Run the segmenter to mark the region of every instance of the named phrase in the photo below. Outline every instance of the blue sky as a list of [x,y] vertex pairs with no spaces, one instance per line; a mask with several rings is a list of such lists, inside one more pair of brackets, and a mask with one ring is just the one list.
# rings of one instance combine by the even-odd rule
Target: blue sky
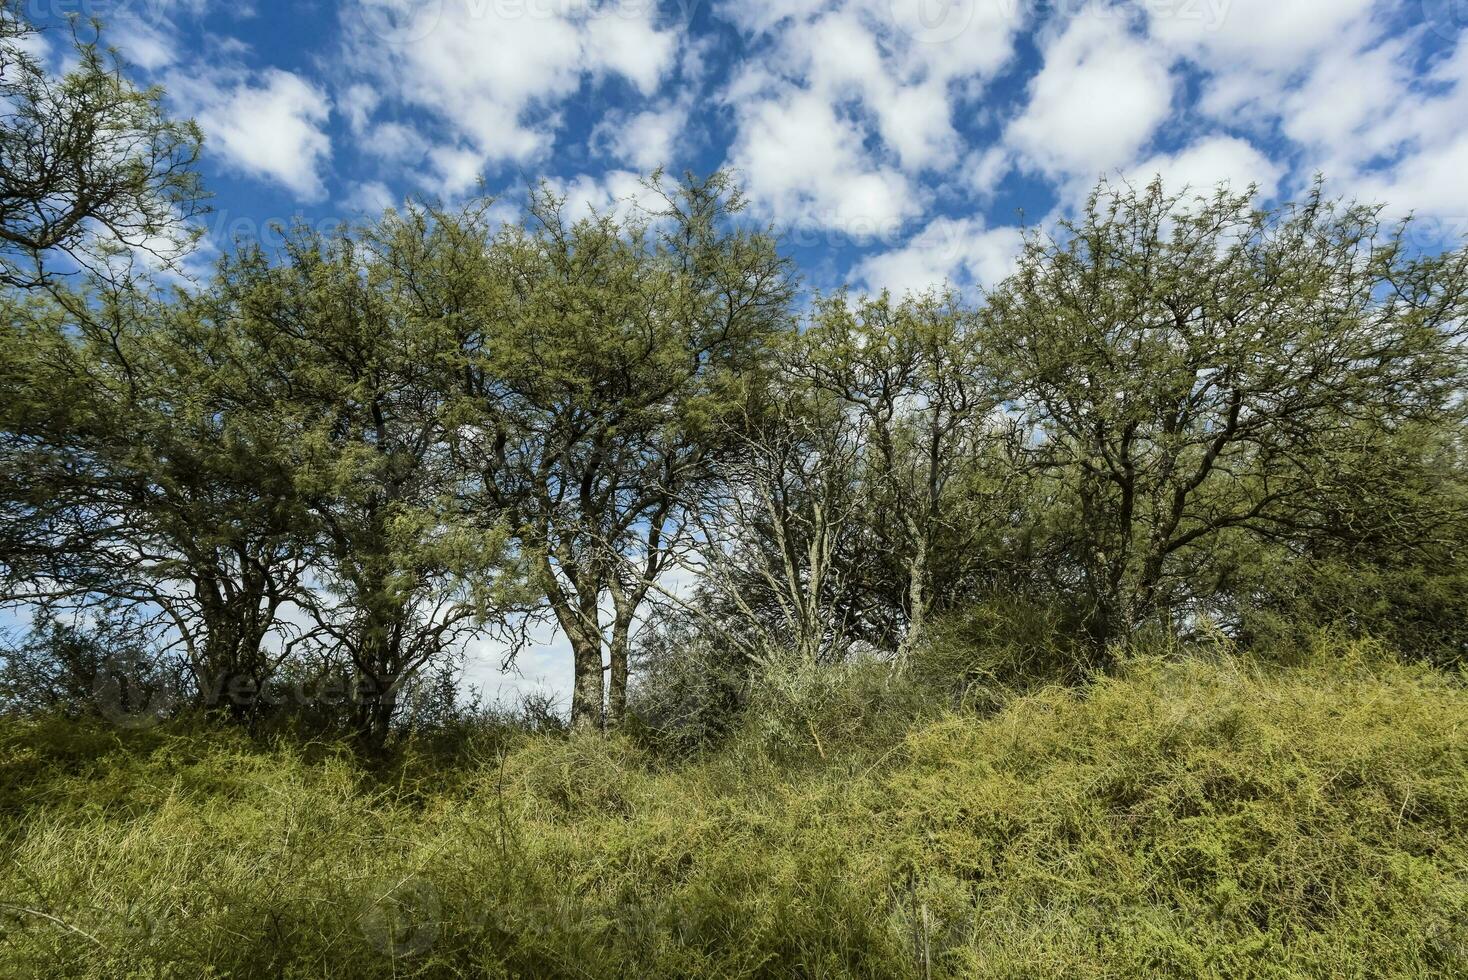
[[165,86],[175,110],[197,117],[209,140],[204,168],[215,199],[208,231],[215,247],[297,216],[325,224],[372,212],[412,194],[452,199],[483,187],[511,204],[531,177],[555,180],[577,201],[604,207],[635,190],[637,175],[661,164],[674,171],[734,166],[748,188],[756,216],[776,224],[813,285],[915,286],[945,278],[963,287],[994,280],[1009,266],[1020,220],[1043,224],[1072,205],[1100,175],[1142,179],[1159,172],[1175,184],[1258,181],[1266,197],[1290,197],[1322,171],[1335,191],[1418,213],[1423,240],[1461,238],[1468,220],[1468,57],[1466,0],[841,0],[345,0],[341,3],[195,0],[24,0],[36,22],[56,24],[69,12],[97,16],[140,78]]
[[[272,222],[351,220],[412,195],[453,201],[482,187],[512,207],[530,178],[553,180],[577,206],[609,207],[637,190],[637,175],[660,165],[674,171],[735,167],[749,194],[753,215],[779,231],[811,287],[919,287],[945,280],[967,290],[1002,277],[1015,255],[1021,221],[1044,226],[1074,206],[1101,175],[1143,181],[1159,173],[1174,187],[1257,182],[1265,199],[1289,199],[1322,172],[1332,192],[1416,213],[1415,237],[1425,248],[1465,238],[1468,224],[1468,0],[840,0],[344,0],[340,3],[194,0],[23,0],[33,21],[57,26],[69,12],[98,17],[140,79],[164,86],[175,111],[196,117],[208,138],[203,169],[214,198],[201,265],[232,239],[261,237]],[[525,662],[525,673],[560,689],[570,662],[549,637]]]

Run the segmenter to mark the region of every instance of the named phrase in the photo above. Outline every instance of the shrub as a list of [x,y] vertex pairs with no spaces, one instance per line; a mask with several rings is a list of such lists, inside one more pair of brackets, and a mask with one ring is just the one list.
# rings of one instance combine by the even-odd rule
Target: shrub
[[1396,663],[1371,644],[1323,641],[1312,657],[1285,668],[1218,653],[1205,662],[1132,652],[1115,673],[1081,688],[1041,687],[987,715],[928,709],[880,664],[851,664],[839,686],[794,679],[754,692],[766,737],[743,728],[726,749],[673,765],[622,737],[523,735],[430,781],[411,769],[373,774],[333,747],[262,746],[235,735],[165,726],[140,732],[48,721],[0,722],[1,834],[8,855],[0,876],[0,973],[8,977],[469,977],[1448,976],[1468,971],[1468,839],[1468,697],[1453,676]]
[[989,599],[955,611],[936,622],[927,643],[914,653],[912,667],[916,678],[948,694],[956,703],[985,707],[997,706],[1007,691],[1036,689],[1050,683],[1075,684],[1090,675],[1096,656],[1075,618],[1059,606],[1019,597]]

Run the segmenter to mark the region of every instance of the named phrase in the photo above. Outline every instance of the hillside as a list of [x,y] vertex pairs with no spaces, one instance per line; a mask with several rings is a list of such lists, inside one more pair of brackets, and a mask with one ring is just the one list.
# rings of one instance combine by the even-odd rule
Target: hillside
[[323,745],[259,747],[233,734],[163,727],[142,732],[8,721],[0,740],[4,833],[0,973],[8,977],[903,976],[1447,976],[1468,967],[1468,696],[1452,676],[1394,664],[1369,645],[1332,645],[1307,663],[1273,668],[1229,658],[1179,664],[1141,658],[1094,685],[1011,697],[991,714],[942,709],[898,679],[848,675],[849,696],[768,713],[717,753],[678,761],[626,737],[531,735],[487,728],[469,740],[471,759],[449,767],[409,753],[389,771],[366,772],[344,749]]

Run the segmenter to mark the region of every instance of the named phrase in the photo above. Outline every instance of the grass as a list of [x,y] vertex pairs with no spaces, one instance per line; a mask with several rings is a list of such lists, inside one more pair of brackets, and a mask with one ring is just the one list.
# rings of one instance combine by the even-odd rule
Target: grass
[[990,714],[913,710],[905,722],[852,716],[882,699],[819,698],[804,715],[788,706],[714,754],[674,761],[629,741],[486,733],[449,769],[408,758],[388,772],[368,772],[334,745],[256,745],[227,734],[181,728],[126,731],[54,721],[6,722],[0,733],[0,975],[7,977],[819,977],[1442,976],[1468,973],[1468,696],[1452,676],[1390,662],[1367,645],[1336,644],[1295,667],[1266,667],[1228,658],[1180,663],[1143,659],[1084,689],[1051,688],[1009,700]]

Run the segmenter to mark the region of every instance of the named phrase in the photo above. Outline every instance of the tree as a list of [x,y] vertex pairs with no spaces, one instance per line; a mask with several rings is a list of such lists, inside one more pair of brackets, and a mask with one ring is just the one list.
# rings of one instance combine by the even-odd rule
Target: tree
[[60,77],[53,76],[35,59],[26,43],[39,35],[21,14],[19,0],[0,0],[0,285],[35,288],[50,281],[54,256],[64,256],[68,266],[111,275],[116,259],[141,250],[168,264],[182,255],[199,234],[189,223],[201,211],[202,191],[194,166],[203,140],[196,125],[168,118],[158,89],[139,90],[126,77],[118,58],[72,32],[73,65]]
[[735,408],[739,387],[760,370],[767,339],[788,326],[790,270],[767,236],[730,226],[743,203],[726,174],[667,188],[656,174],[647,187],[659,210],[568,220],[563,201],[543,189],[533,194],[528,220],[496,237],[482,320],[463,339],[462,392],[478,410],[474,425],[461,430],[457,450],[478,476],[485,511],[507,515],[520,548],[534,564],[537,585],[574,651],[572,723],[582,729],[620,724],[625,704],[631,629],[650,589],[676,552],[690,544],[681,502],[724,446],[723,419]]
[[[288,478],[256,416],[234,411],[226,388],[233,338],[209,328],[188,304],[166,302],[130,286],[105,285],[89,302],[61,303],[56,292],[9,297],[11,330],[0,339],[5,397],[0,412],[0,488],[5,599],[127,614],[186,653],[195,689],[208,705],[224,702],[237,720],[252,721],[256,712],[253,698],[290,642],[277,614],[300,596],[305,559]],[[280,640],[274,653],[266,649],[272,633]]]
[[354,236],[344,232],[330,239],[305,229],[292,234],[281,263],[274,264],[256,247],[224,265],[209,304],[219,331],[238,339],[230,369],[243,413],[267,419],[292,480],[290,492],[306,517],[295,532],[307,544],[318,588],[306,605],[322,638],[348,658],[357,678],[351,693],[355,735],[368,751],[380,751],[389,734],[399,692],[407,681],[504,615],[518,600],[518,568],[498,514],[472,511],[449,446],[456,422],[454,392],[442,381],[454,368],[462,326],[456,304],[473,281],[460,262],[484,262],[481,210],[459,215],[416,209],[388,216]]
[[1300,531],[1279,542],[1265,542],[1234,577],[1232,603],[1246,639],[1275,646],[1302,627],[1319,627],[1368,634],[1391,643],[1398,650],[1451,668],[1468,660],[1468,553],[1462,545],[1468,538],[1468,432],[1460,409],[1429,425],[1416,424],[1362,434],[1352,451],[1339,456],[1336,472],[1327,475],[1299,505],[1312,519],[1296,522]]
[[875,641],[899,638],[903,652],[921,642],[930,610],[959,600],[992,557],[979,541],[1009,515],[994,503],[1006,480],[985,482],[982,471],[1007,436],[1007,425],[994,413],[1000,402],[988,377],[975,314],[950,292],[893,299],[886,293],[851,304],[842,294],[820,303],[790,365],[794,381],[829,393],[854,415],[862,446],[862,475],[874,568],[885,570],[869,586],[873,605],[888,609]]
[[886,634],[885,610],[872,604],[872,566],[881,560],[869,534],[872,503],[865,484],[866,421],[829,392],[805,388],[786,379],[755,395],[732,434],[733,443],[690,505],[700,545],[687,562],[701,577],[697,606],[681,603],[723,642],[736,647],[755,665],[779,663],[790,657],[807,668],[841,661],[854,640]]
[[1024,425],[1024,465],[1039,478],[1058,481],[1073,515],[1061,532],[1084,595],[1091,635],[1102,646],[1151,617],[1175,617],[1199,598],[1201,583],[1217,577],[1218,548],[1226,532],[1288,539],[1325,526],[1308,504],[1365,434],[1440,419],[1459,379],[1457,338],[1468,299],[1468,252],[1414,257],[1403,244],[1401,230],[1383,231],[1374,208],[1328,202],[1317,187],[1302,203],[1266,212],[1250,207],[1251,194],[1217,193],[1185,202],[1155,182],[1143,191],[1098,187],[1078,219],[1061,223],[1061,237],[1028,236],[1017,272],[995,292],[984,312],[985,329],[1011,409]]

